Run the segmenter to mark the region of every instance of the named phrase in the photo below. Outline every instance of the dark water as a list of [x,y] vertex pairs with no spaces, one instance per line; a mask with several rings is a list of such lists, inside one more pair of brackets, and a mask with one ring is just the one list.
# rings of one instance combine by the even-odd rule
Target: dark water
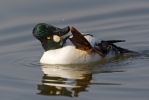
[[73,26],[82,32],[90,33],[100,39],[106,40],[111,39],[119,39],[126,40],[126,43],[121,43],[117,44],[117,45],[145,54],[149,54],[149,1],[147,0],[85,0],[72,0],[74,1],[66,0],[25,0],[27,1],[19,0],[1,0],[0,3],[0,68],[0,96],[1,100],[48,100],[52,99],[57,100],[69,100],[72,98],[79,100],[148,100],[149,96],[149,57],[147,56],[132,57],[119,59],[106,64],[88,65],[66,66],[58,66],[40,65],[39,61],[44,51],[41,46],[39,42],[32,35],[32,30],[34,26],[38,23],[42,22],[49,23],[53,25],[58,27]]

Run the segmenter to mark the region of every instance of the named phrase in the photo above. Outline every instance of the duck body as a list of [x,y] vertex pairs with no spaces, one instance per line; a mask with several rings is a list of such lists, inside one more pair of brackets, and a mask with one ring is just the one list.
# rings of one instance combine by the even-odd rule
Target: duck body
[[[52,50],[51,50],[44,52],[43,56],[41,57],[40,62],[46,64],[75,64],[86,63],[98,61],[102,59],[103,58],[96,53],[91,53],[91,54],[87,52],[82,50],[76,49],[75,45],[68,39],[67,38],[66,42],[63,47],[58,49]],[[92,46],[95,46],[96,43],[100,41],[97,40],[93,37],[89,35],[85,35],[87,36],[84,36]]]
[[[38,23],[33,30],[33,36],[40,41],[42,46],[45,51],[43,55],[40,60],[40,63],[47,64],[75,64],[86,63],[95,62],[104,59],[111,58],[120,54],[124,55],[127,54],[138,54],[138,53],[133,51],[116,46],[115,43],[120,42],[124,42],[124,40],[111,40],[105,41],[103,40],[101,41],[93,37],[92,35],[88,34],[83,34],[73,27],[70,28],[68,27],[61,29],[45,23]],[[68,35],[68,34],[71,29],[70,35]]]

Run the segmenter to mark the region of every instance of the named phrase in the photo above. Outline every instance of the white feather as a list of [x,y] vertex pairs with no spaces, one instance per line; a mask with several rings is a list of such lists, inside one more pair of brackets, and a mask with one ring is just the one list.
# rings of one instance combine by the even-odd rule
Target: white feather
[[58,35],[54,35],[53,38],[53,39],[55,42],[59,42],[60,41],[60,37]]
[[[69,64],[84,63],[94,62],[99,60],[103,58],[96,53],[89,54],[85,51],[80,50],[76,49],[74,45],[73,45],[69,39],[66,42],[65,46],[62,48],[54,50],[50,50],[45,52],[44,53],[41,59],[40,60],[41,63],[48,64]],[[91,36],[85,36],[85,38],[89,41],[92,46],[94,46],[97,41],[96,40],[96,39]]]

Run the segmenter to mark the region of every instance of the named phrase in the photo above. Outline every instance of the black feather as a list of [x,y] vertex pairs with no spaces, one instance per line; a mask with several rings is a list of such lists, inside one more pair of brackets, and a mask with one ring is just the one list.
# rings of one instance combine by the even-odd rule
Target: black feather
[[105,42],[112,43],[116,43],[121,42],[125,42],[125,40],[108,40]]

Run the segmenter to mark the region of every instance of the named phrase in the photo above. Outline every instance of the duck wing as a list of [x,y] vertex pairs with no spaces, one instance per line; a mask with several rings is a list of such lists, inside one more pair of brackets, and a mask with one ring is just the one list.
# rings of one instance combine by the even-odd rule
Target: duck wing
[[124,40],[109,40],[107,41],[101,41],[101,43],[95,45],[95,48],[99,51],[103,53],[105,55],[106,55],[110,52],[113,52],[115,55],[120,54],[139,54],[139,53],[126,49],[115,45],[114,43],[120,42],[124,42]]
[[90,43],[85,39],[87,38],[84,38],[84,37],[78,30],[73,27],[71,27],[71,31],[73,35],[72,39],[71,37],[70,40],[74,45],[75,45],[77,49],[83,50],[86,51],[84,50],[88,50],[92,49],[92,47]]
[[112,43],[116,43],[121,42],[125,42],[125,40],[109,40],[105,42]]
[[90,53],[94,52],[93,51],[97,53],[101,56],[104,57],[104,55],[99,51],[95,49],[97,48],[93,48],[89,42],[87,40],[78,30],[73,27],[71,27],[71,31],[73,35],[73,37],[71,38],[69,38],[71,42],[75,45],[76,48],[87,52]]

